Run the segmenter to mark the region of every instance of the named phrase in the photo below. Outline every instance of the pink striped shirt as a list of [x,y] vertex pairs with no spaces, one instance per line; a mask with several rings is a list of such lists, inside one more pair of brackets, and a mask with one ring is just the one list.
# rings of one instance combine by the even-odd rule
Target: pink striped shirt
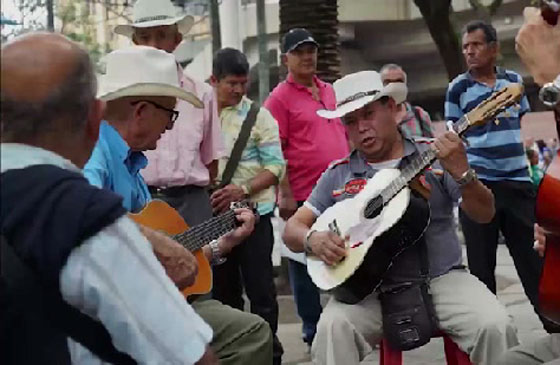
[[175,109],[180,113],[178,119],[171,130],[167,131],[158,142],[156,150],[144,152],[149,161],[147,168],[142,170],[142,174],[148,185],[163,187],[190,185],[205,186],[209,185],[209,172],[206,165],[222,157],[224,153],[220,122],[217,112],[217,104],[212,87],[205,83],[189,77],[179,67],[179,76],[181,85],[184,89],[193,93],[204,103],[204,109],[197,109],[185,101],[179,100]]

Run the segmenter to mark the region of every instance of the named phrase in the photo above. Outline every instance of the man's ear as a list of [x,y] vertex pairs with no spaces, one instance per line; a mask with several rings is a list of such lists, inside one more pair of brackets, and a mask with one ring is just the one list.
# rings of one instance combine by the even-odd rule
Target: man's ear
[[287,66],[287,55],[285,54],[281,54],[280,58],[281,62],[282,65]]
[[210,78],[210,84],[214,87],[216,87],[218,83],[218,79],[213,75],[211,75]]
[[95,99],[90,108],[87,119],[86,126],[86,139],[91,143],[95,144],[99,137],[99,131],[101,120],[103,119],[106,105],[106,103],[100,100]]
[[175,47],[176,49],[183,40],[183,35],[178,31],[176,32],[175,41]]

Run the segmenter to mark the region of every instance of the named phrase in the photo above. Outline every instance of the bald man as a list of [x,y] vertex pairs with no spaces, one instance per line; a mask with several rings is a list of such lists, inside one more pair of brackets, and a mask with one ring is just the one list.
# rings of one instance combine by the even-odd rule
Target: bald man
[[154,254],[152,246],[164,245],[170,257],[180,256],[172,241],[160,235],[152,236],[150,243],[127,216],[120,197],[92,186],[83,178],[80,170],[88,159],[97,139],[104,105],[95,98],[96,81],[87,52],[60,34],[36,33],[19,37],[3,45],[1,52],[1,173],[0,177],[2,250],[1,297],[2,302],[1,359],[2,364],[58,364],[107,362],[117,364],[148,363],[201,364],[216,363],[215,357],[207,347],[212,338],[212,330],[185,301],[175,286],[186,285],[170,279]]

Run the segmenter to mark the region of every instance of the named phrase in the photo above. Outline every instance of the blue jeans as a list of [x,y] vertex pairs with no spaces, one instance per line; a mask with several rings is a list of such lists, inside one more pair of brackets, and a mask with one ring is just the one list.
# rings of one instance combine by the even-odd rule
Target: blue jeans
[[312,281],[307,271],[306,266],[296,261],[288,259],[290,282],[294,297],[298,313],[303,322],[302,329],[303,339],[307,344],[311,345],[315,335],[318,321],[322,311],[320,300],[320,295],[319,290]]

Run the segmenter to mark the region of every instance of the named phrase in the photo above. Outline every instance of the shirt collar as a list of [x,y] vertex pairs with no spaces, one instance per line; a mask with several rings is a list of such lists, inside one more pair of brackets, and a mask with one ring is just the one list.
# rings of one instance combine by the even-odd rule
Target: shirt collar
[[[367,163],[365,158],[361,152],[355,149],[351,152],[349,165],[351,170],[354,175],[365,176],[369,170],[377,171]],[[418,150],[414,142],[409,138],[403,136],[404,150],[404,155],[402,161],[407,160],[418,151]]]
[[[286,78],[287,83],[292,85],[298,89],[303,90],[309,91],[307,87],[296,82],[293,77],[291,73],[288,73],[287,80]],[[326,83],[321,80],[315,75],[313,75],[313,81],[319,89],[326,87]]]
[[115,128],[106,121],[103,121],[100,130],[100,137],[103,137],[108,143],[109,148],[111,149],[116,157],[125,164],[130,172],[134,173],[146,167],[148,162],[147,159],[143,153],[139,151],[132,151],[126,142]]
[[250,107],[251,100],[246,97],[246,95],[245,95],[241,98],[240,102],[236,105],[230,106],[223,108],[223,111],[229,110],[233,111],[237,111],[237,113],[241,115],[245,115],[248,111]]
[[0,167],[2,172],[13,169],[19,169],[34,165],[46,164],[53,165],[69,170],[77,172],[81,171],[78,167],[69,160],[51,151],[30,145],[14,143],[0,143],[0,150],[1,163]]
[[[506,73],[504,68],[498,66],[494,66],[494,71],[496,75],[496,79],[506,78]],[[476,82],[476,81],[472,75],[471,71],[469,70],[468,69],[465,73],[466,77],[471,81]]]

